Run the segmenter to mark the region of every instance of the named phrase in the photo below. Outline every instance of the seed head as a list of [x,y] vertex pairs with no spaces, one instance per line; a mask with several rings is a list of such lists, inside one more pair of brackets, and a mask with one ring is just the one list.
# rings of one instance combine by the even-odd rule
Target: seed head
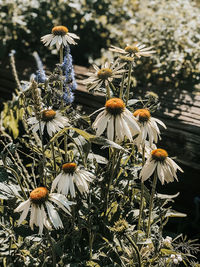
[[45,187],[39,187],[35,189],[30,193],[30,198],[33,203],[38,204],[42,204],[47,200],[49,192],[47,188]]
[[68,28],[64,26],[55,26],[54,28],[53,26],[52,33],[52,34],[57,35],[63,36],[67,34],[68,32]]
[[77,167],[77,164],[72,162],[73,163],[66,163],[62,165],[62,170],[66,173],[73,174],[75,171]]
[[152,158],[157,161],[164,161],[168,156],[168,154],[166,150],[162,149],[156,149],[152,151],[151,154]]
[[118,98],[114,98],[107,100],[105,105],[107,112],[113,114],[111,115],[116,115],[120,114],[124,111],[125,105],[122,99]]

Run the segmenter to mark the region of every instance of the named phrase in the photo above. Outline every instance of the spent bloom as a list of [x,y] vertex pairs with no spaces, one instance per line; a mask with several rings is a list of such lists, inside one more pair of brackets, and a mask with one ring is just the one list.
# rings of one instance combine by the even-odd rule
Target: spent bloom
[[63,228],[63,225],[59,215],[54,205],[55,204],[65,212],[70,215],[70,205],[74,204],[76,203],[68,201],[66,197],[60,194],[54,193],[50,193],[46,187],[38,187],[31,192],[29,199],[21,203],[14,211],[17,212],[22,212],[22,213],[18,221],[19,226],[26,218],[30,209],[30,218],[29,225],[33,231],[34,224],[39,227],[39,233],[42,234],[44,226],[48,229],[52,229],[51,224],[57,229],[59,228]]
[[137,42],[136,42],[131,45],[127,44],[125,48],[124,49],[113,46],[111,46],[110,51],[116,52],[125,56],[129,57],[133,57],[135,56],[139,58],[142,56],[147,57],[152,56],[150,55],[154,53],[157,51],[151,50],[154,47],[147,47],[143,44],[141,44]]
[[93,181],[92,180],[94,179],[94,175],[91,173],[83,169],[78,168],[76,163],[72,162],[70,163],[66,163],[62,165],[62,170],[60,174],[53,180],[51,191],[53,191],[57,186],[57,192],[60,193],[67,195],[70,191],[71,196],[75,198],[75,190],[74,183],[76,186],[81,194],[89,191],[89,187],[88,183]]
[[59,50],[61,46],[67,46],[67,44],[71,44],[75,45],[77,43],[73,40],[75,39],[79,39],[79,38],[76,34],[72,33],[69,33],[68,28],[64,26],[55,26],[54,28],[53,26],[52,33],[50,34],[48,34],[42,37],[41,36],[41,41],[43,42],[45,46],[47,46],[49,45],[50,47],[54,45],[55,44],[57,49]]
[[156,170],[157,174],[157,175],[163,185],[166,180],[167,184],[169,182],[173,182],[175,177],[176,180],[178,180],[176,175],[177,169],[183,172],[183,171],[168,155],[167,151],[163,149],[158,148],[151,151],[150,157],[147,160],[141,171],[140,176],[143,182],[144,181],[148,179]]
[[83,79],[83,83],[87,85],[89,90],[99,90],[100,87],[104,85],[107,86],[113,79],[122,77],[122,74],[127,70],[121,69],[124,67],[125,63],[121,64],[118,64],[119,61],[117,60],[112,64],[108,62],[107,62],[104,64],[102,64],[101,68],[94,64],[93,67],[95,69],[95,73],[91,72],[90,72],[86,74],[90,77],[84,80]]
[[158,137],[160,140],[160,131],[157,124],[159,124],[165,128],[166,130],[166,127],[164,123],[158,119],[151,117],[151,115],[148,109],[137,109],[133,114],[136,118],[140,127],[141,132],[135,140],[137,146],[144,145],[146,140],[147,140],[148,138],[150,147],[153,145],[153,142],[157,143],[158,141]]
[[162,243],[163,246],[169,248],[171,247],[172,239],[171,237],[167,236],[165,237],[167,238],[163,238]]
[[[46,126],[47,132],[48,133],[50,137],[51,136],[55,133],[59,131],[63,128],[68,124],[68,119],[65,117],[61,115],[59,111],[56,111],[50,108],[49,109],[45,109],[41,111],[41,131],[43,135],[44,129]],[[33,132],[37,132],[39,129],[40,125],[40,121],[35,117],[32,117],[28,119],[28,123],[32,125],[32,130]]]
[[140,129],[137,122],[135,117],[132,114],[125,106],[125,104],[122,99],[118,98],[112,98],[108,100],[107,100],[102,112],[98,115],[94,122],[92,126],[96,130],[96,134],[99,136],[103,134],[107,127],[107,138],[112,141],[120,142],[124,140],[125,136],[126,137],[131,141],[132,141],[132,136],[138,134],[140,131]]

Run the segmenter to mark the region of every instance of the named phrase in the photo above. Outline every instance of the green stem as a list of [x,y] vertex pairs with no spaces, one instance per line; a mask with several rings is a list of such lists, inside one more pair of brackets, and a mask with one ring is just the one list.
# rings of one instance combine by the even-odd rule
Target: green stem
[[129,240],[136,252],[138,260],[138,263],[139,267],[143,267],[142,261],[141,257],[140,252],[137,246],[130,236],[126,235],[125,235],[128,240]]
[[113,179],[115,168],[114,169],[115,161],[116,156],[118,156],[118,153],[114,153],[117,151],[113,148],[113,151],[111,150],[110,154],[111,168],[109,177],[108,182],[107,189],[106,187],[105,199],[104,212],[104,216],[106,215],[107,207],[108,209],[109,193],[110,189]]
[[56,144],[57,150],[60,156],[62,162],[62,153],[61,153],[59,144],[57,138],[56,140]]
[[114,95],[116,91],[116,88],[112,82],[109,82],[109,85],[111,85]]
[[130,61],[129,65],[128,76],[128,82],[126,96],[126,105],[129,99],[130,90],[131,76],[132,63]]
[[152,211],[153,205],[153,200],[155,192],[157,180],[157,173],[155,170],[154,175],[154,177],[153,182],[151,195],[150,199],[149,212],[148,224],[147,229],[147,238],[149,238],[150,234],[151,218]]
[[60,51],[59,56],[60,54],[60,64],[64,63],[63,62],[63,46],[61,45],[60,49],[59,53]]
[[123,73],[123,75],[120,88],[119,98],[121,98],[122,100],[123,94],[123,90],[125,79],[125,75],[127,74]]
[[[61,67],[61,65],[60,68],[60,79],[61,77],[60,84],[60,92],[62,92],[63,94],[62,95],[64,94],[63,90],[63,84],[62,79],[63,73]],[[63,47],[61,44],[60,48],[59,53],[60,51],[60,65],[63,63]],[[62,96],[61,102],[61,109],[65,108],[64,107],[64,101]]]
[[65,162],[68,162],[68,152],[67,154],[68,148],[67,139],[67,135],[68,134],[64,133],[64,143],[65,157]]
[[[141,225],[142,211],[143,213],[144,199],[143,201],[144,195],[144,183],[145,182],[141,181],[141,189],[140,204],[139,216],[138,221],[138,230],[140,230]],[[144,166],[145,162],[145,144],[142,149],[142,166]]]
[[52,141],[51,146],[52,150],[53,162],[54,168],[53,173],[54,179],[56,176],[56,164],[55,153],[54,144]]
[[92,231],[90,229],[89,234],[89,248],[90,260],[92,260],[93,255],[92,254],[92,250],[94,238],[94,235]]
[[45,151],[43,142],[43,138],[41,126],[41,120],[39,120],[39,130],[40,136],[42,147],[42,162],[43,172],[43,176],[44,178],[42,182],[44,182],[45,187],[46,185],[46,177],[44,169],[45,169],[46,158],[45,157]]
[[111,97],[110,92],[110,88],[108,83],[106,86],[106,95],[107,97],[105,98],[110,99]]
[[47,234],[47,238],[48,237],[51,248],[52,254],[52,267],[56,267],[56,255],[54,249],[54,245],[50,234],[48,229],[46,230]]

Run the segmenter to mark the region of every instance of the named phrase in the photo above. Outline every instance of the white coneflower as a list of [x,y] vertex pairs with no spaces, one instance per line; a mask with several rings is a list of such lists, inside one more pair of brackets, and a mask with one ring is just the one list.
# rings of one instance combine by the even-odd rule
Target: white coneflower
[[69,44],[71,44],[75,45],[77,43],[73,40],[75,39],[79,39],[79,38],[76,34],[72,33],[69,33],[68,28],[64,26],[55,26],[54,28],[53,26],[52,33],[50,34],[48,34],[42,37],[41,36],[41,41],[43,42],[45,46],[47,46],[49,45],[50,47],[54,45],[55,44],[57,49],[59,50],[61,46],[61,45],[66,46]]
[[168,154],[166,150],[158,148],[151,151],[151,155],[150,156],[147,160],[141,171],[140,176],[143,182],[149,178],[156,170],[157,174],[157,175],[163,185],[166,180],[167,184],[169,182],[173,182],[174,178],[178,181],[176,173],[178,168],[182,173],[183,171],[172,159],[168,157]]
[[96,72],[95,73],[91,72],[90,72],[86,74],[90,77],[82,81],[88,86],[89,91],[90,90],[93,90],[91,89],[98,90],[101,86],[105,85],[106,87],[113,79],[117,78],[121,78],[123,73],[127,71],[123,69],[122,69],[125,64],[126,63],[120,64],[118,65],[119,60],[117,60],[112,64],[108,62],[107,61],[104,65],[103,63],[100,69],[97,65],[93,65],[94,68]]
[[152,56],[150,55],[154,53],[157,51],[151,50],[154,47],[147,47],[143,44],[141,44],[137,42],[136,42],[131,45],[127,44],[125,48],[124,49],[113,46],[108,50],[115,52],[116,52],[123,55],[133,57],[135,56],[139,58],[142,56],[147,57]]
[[[48,229],[51,229],[51,222],[55,228],[55,229],[62,228],[63,228],[63,225],[59,215],[55,208],[55,207],[51,202],[55,204],[65,212],[69,214],[70,216],[70,205],[74,204],[76,203],[68,201],[66,197],[60,194],[54,193],[49,193],[48,189],[45,187],[38,187],[31,192],[30,195],[29,199],[21,203],[14,211],[17,212],[22,212],[22,213],[18,221],[18,225],[20,225],[26,218],[28,214],[28,213],[30,209],[30,219],[29,224],[32,230],[33,230],[33,228],[34,224],[39,227],[39,234],[42,234],[44,226]],[[46,212],[47,209],[47,214]]]
[[152,147],[154,141],[156,144],[158,141],[158,137],[160,140],[160,131],[158,127],[157,123],[164,127],[166,130],[166,127],[164,123],[158,119],[151,117],[151,115],[148,109],[137,109],[133,114],[136,118],[140,127],[141,132],[135,140],[137,146],[144,145],[146,140],[147,140],[148,138],[150,147]]
[[[65,117],[61,115],[59,111],[55,111],[51,109],[45,109],[41,111],[41,130],[43,134],[45,126],[49,135],[50,136],[59,131],[66,126],[67,126],[68,122],[68,119]],[[39,120],[35,117],[32,117],[28,119],[28,123],[32,125],[32,131],[34,132],[38,131],[40,126],[39,124]]]
[[125,136],[131,141],[132,141],[132,136],[137,134],[141,131],[137,123],[136,119],[128,109],[126,108],[124,103],[122,99],[118,98],[112,98],[108,100],[107,99],[104,110],[98,115],[92,126],[96,130],[96,134],[99,135],[103,134],[107,127],[107,138],[112,141],[120,142],[124,140]]
[[93,174],[85,170],[81,169],[78,168],[76,163],[72,162],[70,163],[66,163],[62,165],[62,172],[53,180],[51,191],[53,191],[57,186],[57,192],[60,193],[67,195],[70,191],[71,196],[75,198],[75,189],[74,184],[75,184],[81,194],[89,191],[89,187],[88,183],[94,181],[92,180],[96,177]]

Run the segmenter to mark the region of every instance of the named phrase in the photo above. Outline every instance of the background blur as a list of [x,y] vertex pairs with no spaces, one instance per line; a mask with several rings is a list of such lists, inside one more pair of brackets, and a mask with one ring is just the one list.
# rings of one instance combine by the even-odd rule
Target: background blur
[[69,32],[73,32],[80,36],[80,40],[77,46],[72,47],[72,52],[75,64],[87,66],[95,60],[101,58],[100,60],[113,57],[107,50],[110,44],[123,47],[136,41],[144,43],[148,46],[154,46],[157,52],[151,59],[144,60],[137,62],[135,72],[136,82],[150,88],[158,84],[174,85],[176,89],[180,85],[188,90],[192,90],[198,88],[199,80],[200,60],[199,62],[200,30],[199,1],[183,0],[115,0],[111,1],[107,0],[61,0],[55,1],[49,0],[45,1],[41,0],[0,0],[0,31],[1,35],[0,46],[0,58],[2,63],[4,63],[11,49],[17,50],[17,58],[23,59],[31,56],[33,51],[37,51],[44,61],[52,58],[56,51],[50,51],[40,43],[40,37],[51,32],[52,27],[56,25],[63,25],[68,27]]

